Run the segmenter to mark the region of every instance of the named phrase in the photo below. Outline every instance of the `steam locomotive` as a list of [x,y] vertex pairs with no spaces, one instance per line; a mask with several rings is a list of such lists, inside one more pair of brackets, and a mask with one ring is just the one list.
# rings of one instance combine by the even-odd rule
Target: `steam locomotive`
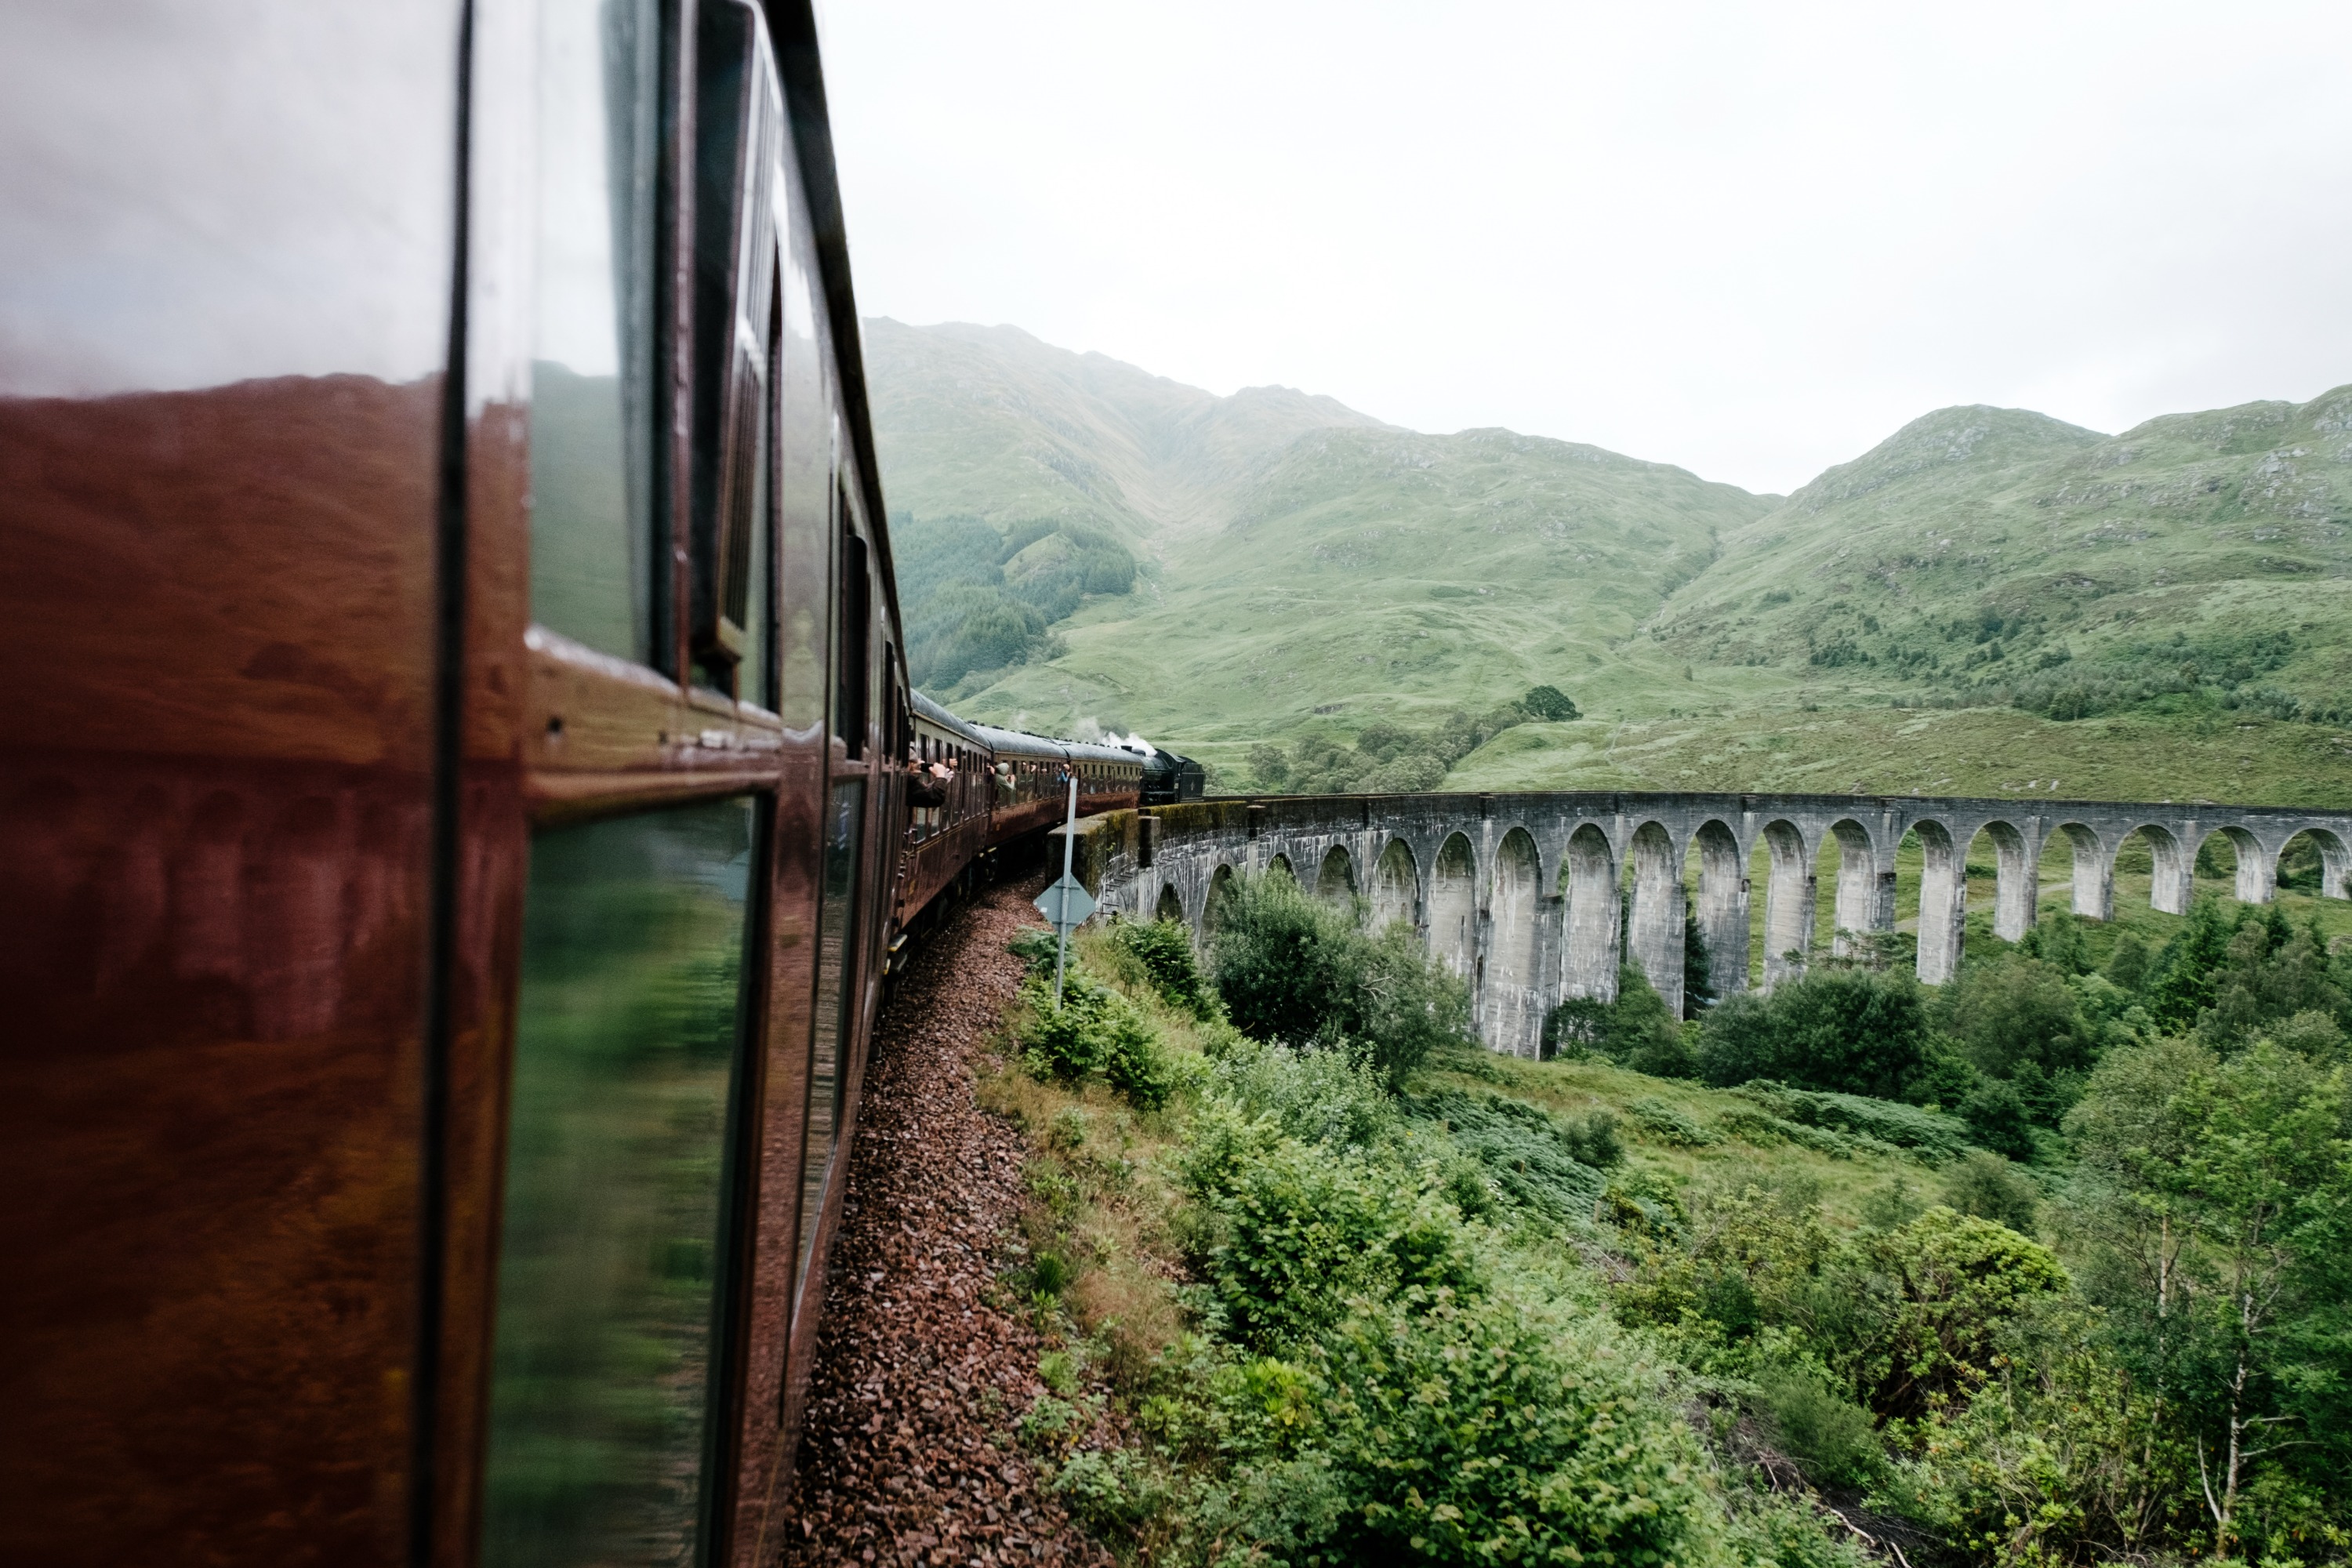
[[13,700],[0,736],[1,1252],[0,1558],[28,1563],[754,1564],[773,1557],[870,1033],[893,946],[974,868],[1060,817],[1074,776],[1084,812],[1198,795],[1199,767],[1151,748],[1057,741],[968,724],[908,689],[814,22],[807,0],[417,0],[388,6],[164,2],[139,8],[14,5],[0,66],[1,642]]

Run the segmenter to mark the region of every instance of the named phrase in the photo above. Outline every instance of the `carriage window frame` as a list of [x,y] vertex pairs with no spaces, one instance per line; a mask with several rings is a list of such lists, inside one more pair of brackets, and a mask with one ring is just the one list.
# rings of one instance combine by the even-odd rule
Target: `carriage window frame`
[[687,668],[697,685],[770,709],[776,707],[772,614],[782,316],[789,215],[776,211],[771,173],[783,156],[786,137],[782,92],[761,11],[747,0],[714,0],[698,10],[696,137],[692,255],[694,386],[688,455],[688,512],[685,523]]
[[[510,628],[467,646],[468,678],[478,691],[511,668],[520,635],[523,689],[512,715],[522,754],[523,858],[541,833],[740,796],[751,798],[761,822],[746,920],[761,959],[746,966],[747,1000],[725,1137],[720,1199],[726,1212],[713,1296],[727,1313],[710,1340],[704,1467],[697,1502],[698,1563],[729,1557],[745,1456],[758,1450],[760,1421],[745,1407],[751,1278],[772,1242],[763,1227],[814,1223],[771,1208],[761,1152],[751,1146],[771,1087],[793,1089],[793,1042],[776,1037],[795,1006],[771,985],[769,948],[780,940],[777,814],[793,746],[823,743],[823,729],[791,731],[778,714],[782,640],[774,616],[789,408],[781,346],[788,246],[803,247],[793,269],[810,269],[800,181],[763,18],[745,0],[706,0],[699,14],[729,13],[754,41],[751,79],[774,88],[773,138],[754,160],[773,163],[740,198],[761,216],[735,227],[767,247],[768,307],[755,422],[723,424],[727,374],[740,363],[706,353],[693,329],[709,317],[692,294],[699,148],[664,137],[654,158],[651,322],[635,396],[650,412],[650,519],[633,563],[646,584],[646,627],[631,646],[600,647],[536,618],[529,595],[530,576],[488,626]],[[664,126],[695,122],[702,82],[684,10],[662,6],[651,112]],[[717,512],[694,508],[697,448],[723,459],[740,450],[744,432],[766,437],[766,459],[747,474],[740,462],[730,505],[752,525],[729,562]],[[731,570],[740,638],[698,637],[695,571],[699,559],[714,592]],[[485,1152],[493,1174],[460,1176],[493,1219],[507,1198],[504,1165],[510,1131],[501,1114]],[[818,302],[814,328],[824,401],[838,404]],[[475,1445],[467,1461],[478,1485],[489,1455]],[[481,1393],[452,1386],[453,1404],[469,1405]],[[736,657],[730,665],[709,651],[730,641]],[[840,461],[818,457],[827,476]]]

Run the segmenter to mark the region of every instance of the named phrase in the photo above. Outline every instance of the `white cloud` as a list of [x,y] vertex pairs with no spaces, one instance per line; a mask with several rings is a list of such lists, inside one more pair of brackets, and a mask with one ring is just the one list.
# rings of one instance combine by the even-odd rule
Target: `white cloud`
[[827,74],[862,310],[910,321],[1003,321],[1218,391],[1279,381],[1425,430],[1491,425],[1596,443],[1760,489],[1788,489],[1931,407],[1967,401],[2024,405],[2108,431],[2161,412],[2316,393],[2352,377],[2352,299],[2338,279],[2352,243],[2351,7],[2336,5],[1435,5],[833,3],[825,13]]

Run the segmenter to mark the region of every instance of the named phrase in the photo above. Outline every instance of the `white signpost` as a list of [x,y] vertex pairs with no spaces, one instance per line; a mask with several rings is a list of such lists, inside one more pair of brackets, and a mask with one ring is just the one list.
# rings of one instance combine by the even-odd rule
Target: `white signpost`
[[1061,834],[1065,840],[1063,874],[1034,901],[1056,931],[1058,939],[1055,1000],[1057,1011],[1062,999],[1069,933],[1092,915],[1097,903],[1071,872],[1075,838],[1077,780],[1074,770],[1069,780],[1067,816]]

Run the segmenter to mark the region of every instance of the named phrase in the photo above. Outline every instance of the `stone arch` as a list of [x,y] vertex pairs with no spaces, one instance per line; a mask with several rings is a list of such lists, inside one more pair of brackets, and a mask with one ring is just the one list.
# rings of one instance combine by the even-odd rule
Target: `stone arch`
[[1960,849],[1944,823],[1924,818],[1911,826],[1921,845],[1923,864],[1919,893],[1916,975],[1923,984],[1942,984],[1958,975],[1962,953],[1966,896],[1965,873]]
[[1358,889],[1352,861],[1346,848],[1342,845],[1335,844],[1327,849],[1318,872],[1315,891],[1318,896],[1342,902],[1353,900]]
[[2079,917],[2102,921],[2113,919],[2113,853],[2095,829],[2080,822],[2062,821],[2057,828],[2071,848],[2072,912]]
[[1718,999],[1747,989],[1750,922],[1748,882],[1735,833],[1721,820],[1710,819],[1701,824],[1693,835],[1692,851],[1698,862],[1696,887],[1696,923],[1707,959],[1709,986]]
[[1891,930],[1894,923],[1893,871],[1889,868],[1882,874],[1874,845],[1867,829],[1853,818],[1844,816],[1831,825],[1827,840],[1835,844],[1838,853],[1832,952],[1841,957],[1856,952],[1863,940],[1874,933]]
[[1762,835],[1770,858],[1766,902],[1764,981],[1768,990],[1783,979],[1792,978],[1805,972],[1816,917],[1817,880],[1801,830],[1785,819],[1767,823]]
[[1225,903],[1234,894],[1237,882],[1237,875],[1232,864],[1221,861],[1211,874],[1202,912],[1202,927],[1204,931],[1213,933],[1223,922]]
[[1491,924],[1484,986],[1487,1044],[1493,1048],[1521,1056],[1538,1056],[1542,1024],[1538,968],[1538,910],[1541,881],[1540,863],[1534,839],[1523,827],[1514,827],[1506,835],[1496,851],[1490,909]]
[[1684,896],[1673,839],[1664,826],[1654,820],[1641,824],[1633,836],[1628,857],[1632,894],[1626,945],[1628,954],[1678,1017],[1684,1002]]
[[1291,861],[1286,852],[1276,851],[1267,864],[1266,874],[1270,876],[1277,872],[1296,881],[1296,877]]
[[2301,829],[2288,837],[2281,846],[2279,862],[2285,862],[2288,852],[2298,839],[2309,839],[2318,852],[2321,861],[2318,894],[2322,898],[2344,899],[2352,898],[2352,849],[2340,836],[2325,827],[2312,826]]
[[1466,980],[1475,973],[1475,858],[1467,836],[1456,831],[1443,842],[1435,860],[1428,902],[1431,948],[1433,955]]
[[1374,931],[1383,930],[1399,921],[1417,925],[1420,914],[1421,890],[1419,873],[1412,850],[1403,838],[1395,837],[1388,842],[1374,868],[1371,900],[1371,924]]
[[2217,835],[2224,838],[2234,851],[2236,863],[2233,893],[2241,903],[2260,904],[2271,902],[2275,894],[2275,860],[2249,829],[2231,823],[2208,830],[2203,838],[2209,840]]
[[1181,896],[1175,883],[1171,880],[1163,883],[1154,912],[1154,920],[1184,920],[1184,908]]
[[1560,873],[1567,910],[1563,990],[1567,996],[1614,999],[1621,960],[1621,922],[1616,856],[1602,831],[1588,823],[1577,828],[1569,842],[1566,861]]
[[2124,855],[2132,837],[2138,837],[2147,844],[2150,857],[2150,906],[2157,910],[2179,915],[2188,914],[2193,899],[2193,853],[2168,826],[2145,822],[2120,837],[2111,857],[2109,877],[2112,881],[2115,864]]
[[2010,822],[1996,819],[1984,823],[1969,842],[1972,852],[1977,837],[1990,838],[1995,852],[1996,878],[1994,906],[1994,932],[2004,941],[2018,942],[2035,922],[2038,894],[2038,858],[2029,854],[2029,844],[2023,833]]

